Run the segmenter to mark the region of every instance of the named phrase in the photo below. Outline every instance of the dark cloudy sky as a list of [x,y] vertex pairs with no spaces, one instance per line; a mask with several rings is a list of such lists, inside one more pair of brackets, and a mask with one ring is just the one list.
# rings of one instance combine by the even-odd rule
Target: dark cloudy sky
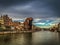
[[0,0],[0,15],[3,14],[7,14],[12,17],[14,18],[14,17],[18,18],[31,17],[37,18],[46,17],[44,18],[51,17],[60,17],[60,0]]

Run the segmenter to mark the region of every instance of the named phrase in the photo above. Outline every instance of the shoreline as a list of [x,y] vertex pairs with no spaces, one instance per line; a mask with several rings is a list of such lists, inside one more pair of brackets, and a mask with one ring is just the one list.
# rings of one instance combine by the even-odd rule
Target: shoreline
[[25,33],[31,33],[35,31],[3,31],[1,32],[0,30],[0,35],[7,34],[14,34]]
[[[42,30],[32,31],[34,30],[26,31],[19,31],[14,30],[10,31],[0,31],[0,35],[9,34],[15,34],[26,33],[31,33],[39,31],[40,31]],[[58,31],[56,32],[60,33],[60,31]],[[50,32],[55,32],[53,31],[52,31]],[[46,31],[46,30],[45,29],[45,31]]]

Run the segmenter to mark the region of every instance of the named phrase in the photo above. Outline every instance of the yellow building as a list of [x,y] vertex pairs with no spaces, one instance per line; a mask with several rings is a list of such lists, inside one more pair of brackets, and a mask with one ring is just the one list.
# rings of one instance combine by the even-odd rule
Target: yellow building
[[0,20],[0,24],[4,24],[4,21],[1,15]]

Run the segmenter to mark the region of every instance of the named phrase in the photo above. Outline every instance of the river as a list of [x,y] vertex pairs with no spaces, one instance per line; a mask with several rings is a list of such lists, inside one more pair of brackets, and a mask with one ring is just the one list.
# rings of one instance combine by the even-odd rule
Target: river
[[0,35],[0,45],[60,45],[60,33],[56,32],[44,31],[40,31],[38,32],[31,33],[27,33],[15,34],[10,34]]

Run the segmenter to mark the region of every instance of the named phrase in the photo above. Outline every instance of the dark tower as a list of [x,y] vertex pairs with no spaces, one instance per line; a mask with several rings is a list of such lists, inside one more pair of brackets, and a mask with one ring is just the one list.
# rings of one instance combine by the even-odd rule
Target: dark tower
[[33,18],[31,16],[29,19],[29,27],[30,31],[32,28],[32,24]]
[[28,18],[27,17],[24,23],[25,29],[31,30],[32,28],[32,24],[33,18],[31,17]]

